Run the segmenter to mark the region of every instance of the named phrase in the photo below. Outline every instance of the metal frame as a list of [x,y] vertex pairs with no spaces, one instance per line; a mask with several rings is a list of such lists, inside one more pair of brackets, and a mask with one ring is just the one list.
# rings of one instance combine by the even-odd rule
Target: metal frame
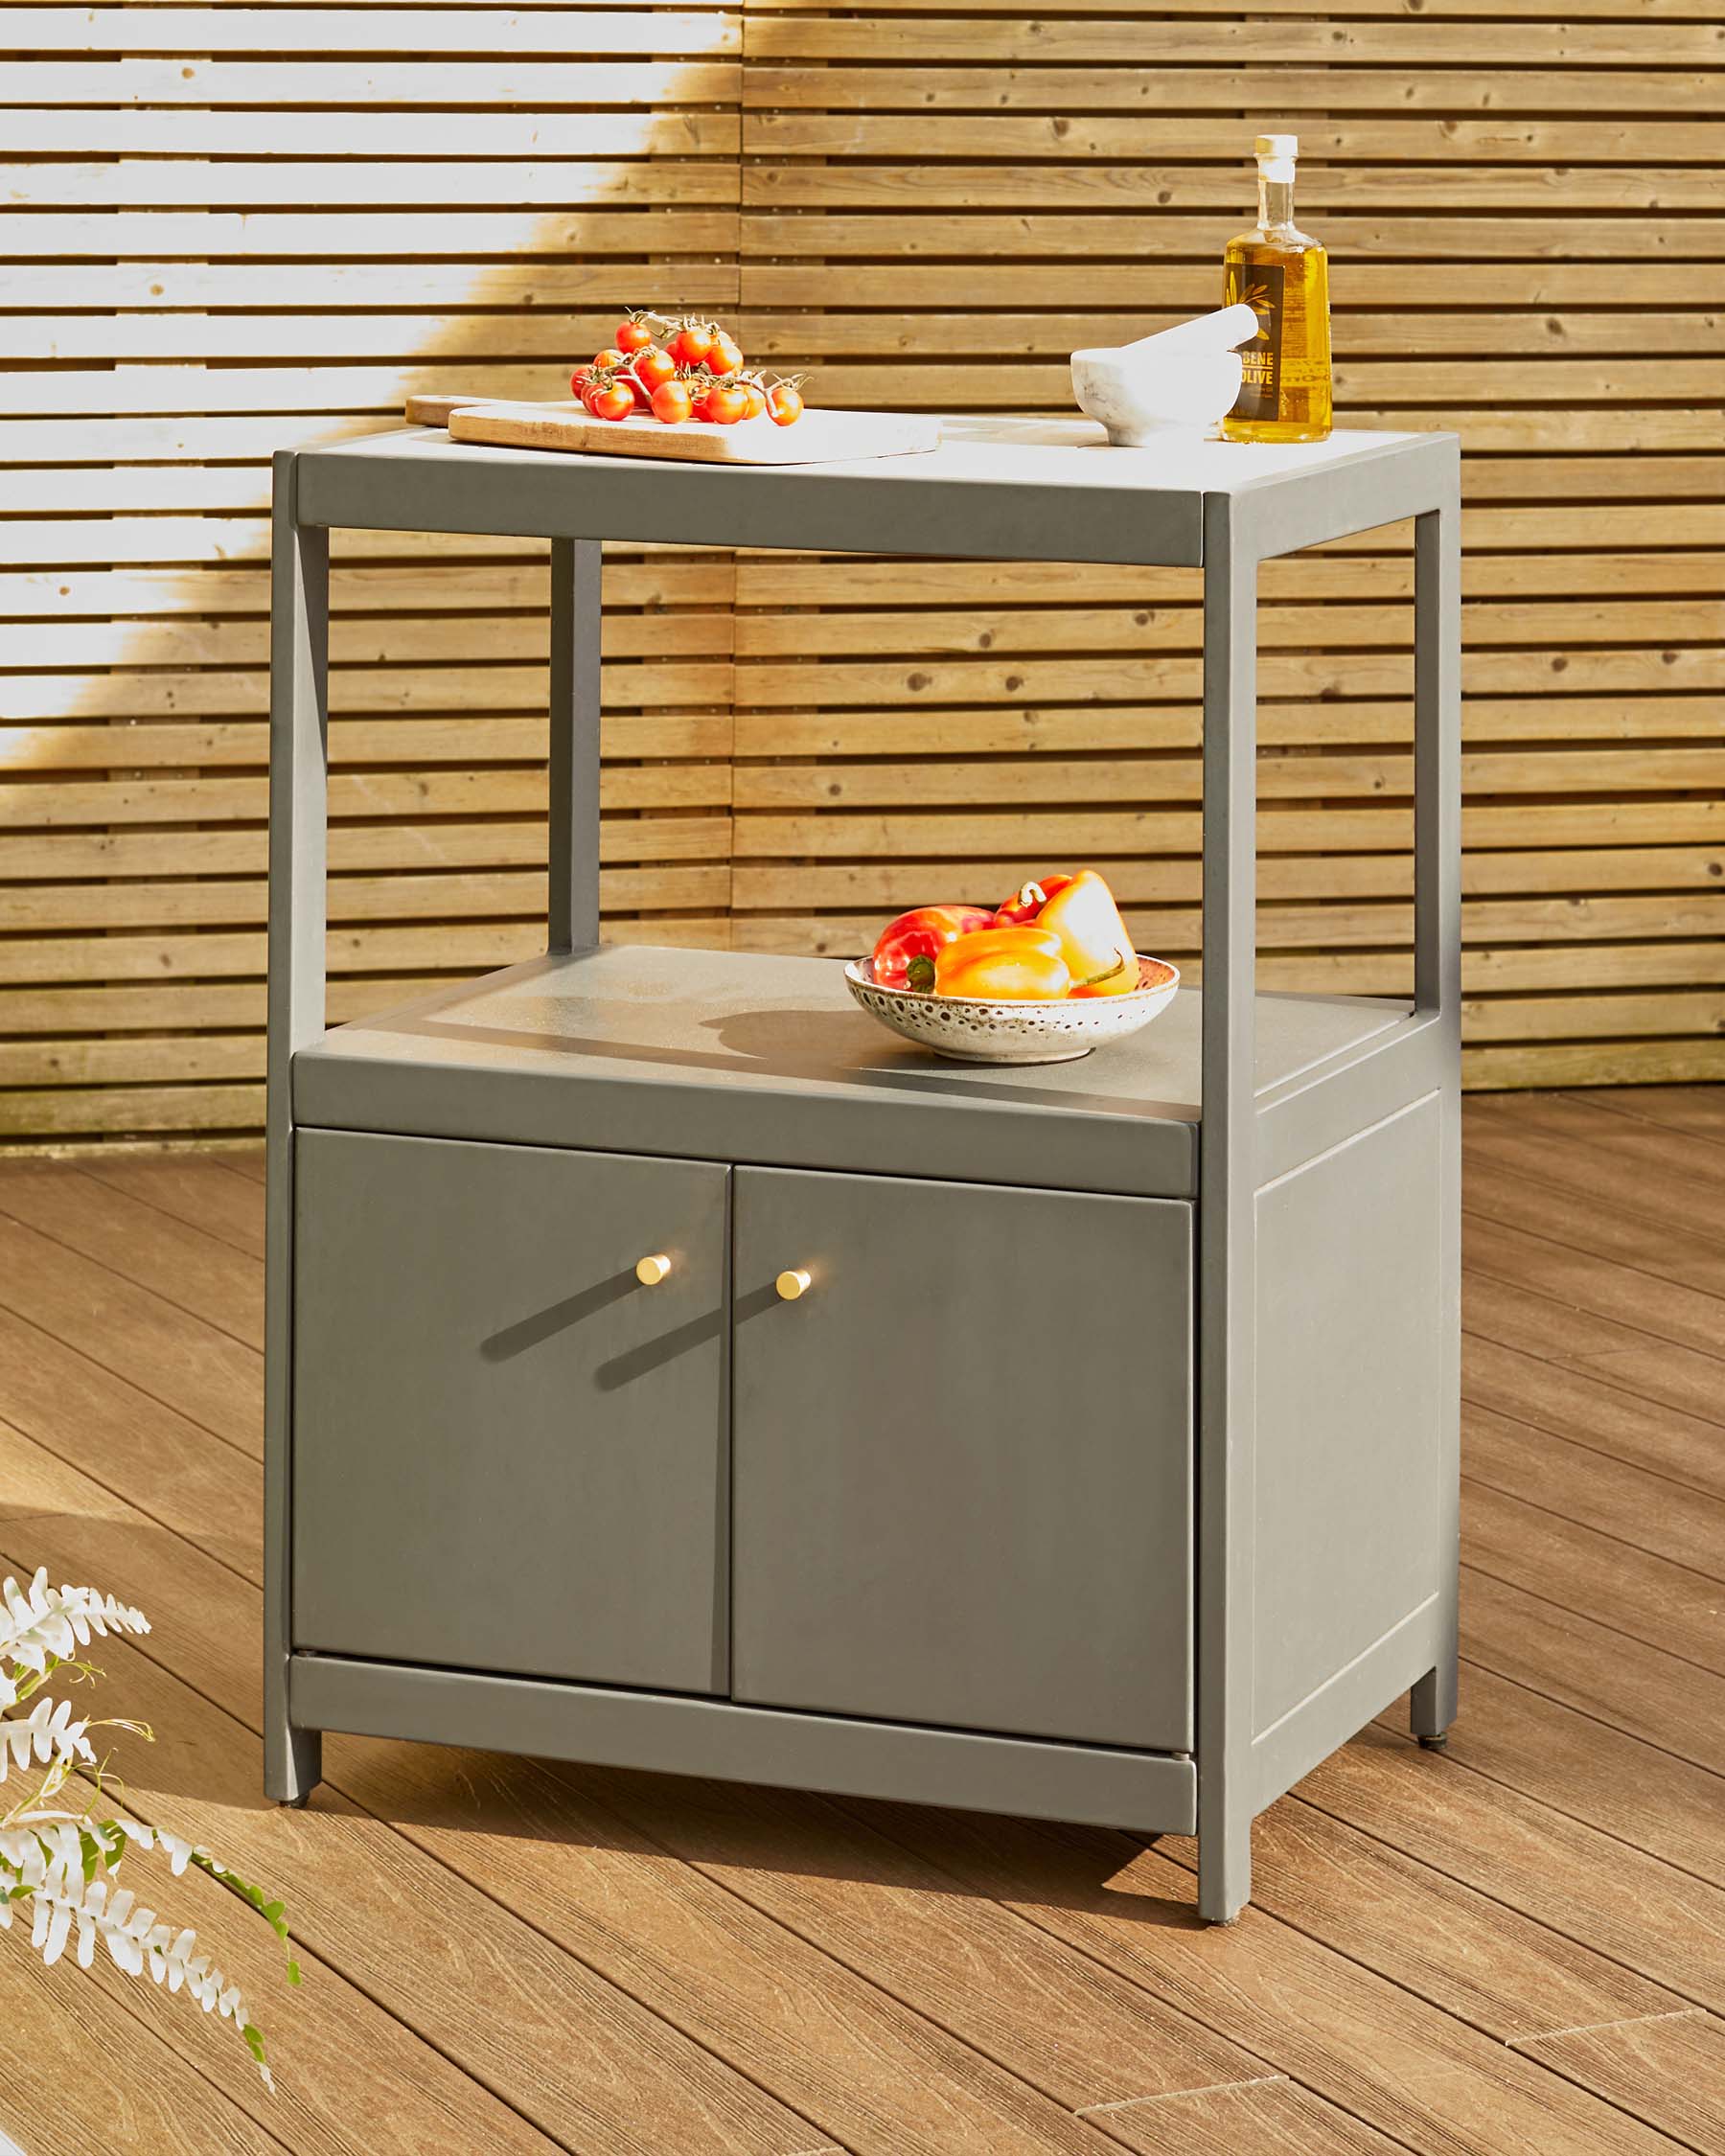
[[[1055,480],[999,455],[955,453],[868,467],[751,470],[650,464],[576,485],[594,461],[465,447],[412,434],[276,457],[273,557],[265,1443],[265,1785],[272,1797],[298,1802],[319,1777],[321,1726],[477,1742],[709,1771],[1075,1817],[1115,1818],[1131,1787],[1134,1824],[1154,1831],[1190,1830],[1192,1761],[1162,1760],[1142,1775],[1098,1766],[1109,1795],[1080,1801],[1093,1751],[839,1722],[824,1752],[802,1718],[667,1698],[630,1708],[625,1694],[292,1656],[288,1583],[293,1166],[292,1056],[323,1034],[326,836],[328,526],[507,533],[552,538],[549,949],[581,952],[598,943],[600,551],[604,538],[1203,566],[1204,580],[1203,1111],[1198,1194],[1198,1728],[1195,1801],[1202,1915],[1228,1922],[1249,1897],[1252,1818],[1402,1689],[1411,1687],[1414,1733],[1438,1743],[1455,1713],[1460,1269],[1460,654],[1458,447],[1454,436],[1338,436],[1330,455],[1229,466],[1232,478],[1143,488],[1094,463]],[[1442,1430],[1439,1592],[1268,1732],[1253,1732],[1255,1200],[1269,1181],[1363,1128],[1435,1096],[1441,1112]],[[1415,1001],[1413,1019],[1345,1061],[1259,1095],[1254,1087],[1255,933],[1255,608],[1259,562],[1411,516],[1415,521]],[[872,1743],[884,1748],[878,1773],[861,1765]]]
[[[1449,436],[1446,469],[1386,500],[1378,488],[1355,507],[1324,495],[1310,503],[1286,498],[1210,495],[1205,505],[1203,1029],[1199,1194],[1199,1393],[1198,1630],[1200,1914],[1230,1922],[1249,1898],[1251,1821],[1397,1692],[1412,1686],[1411,1725],[1423,1741],[1440,1741],[1456,1713],[1460,1423],[1460,462]],[[1415,517],[1415,642],[1414,1022],[1374,1057],[1383,1113],[1436,1090],[1441,1097],[1444,1134],[1441,1273],[1447,1286],[1442,1541],[1448,1588],[1438,1611],[1378,1642],[1369,1670],[1346,1671],[1346,1686],[1316,1694],[1260,1754],[1253,1725],[1255,1196],[1292,1158],[1310,1158],[1342,1135],[1316,1108],[1293,1147],[1278,1127],[1274,1157],[1265,1136],[1288,1115],[1287,1102],[1261,1105],[1254,1089],[1256,847],[1256,593],[1260,561],[1411,514]],[[1357,1087],[1346,1101],[1349,1131],[1366,1121]],[[1337,1105],[1340,1089],[1321,1079],[1313,1091]]]

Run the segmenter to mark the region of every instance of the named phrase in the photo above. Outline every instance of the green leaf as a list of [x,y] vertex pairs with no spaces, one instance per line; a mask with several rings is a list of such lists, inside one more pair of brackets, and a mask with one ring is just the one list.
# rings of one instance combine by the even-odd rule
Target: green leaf
[[[195,1850],[190,1862],[218,1880],[227,1891],[245,1902],[264,1919],[287,1949],[290,1946],[290,1937],[284,1904],[281,1900],[267,1901],[262,1889],[249,1883],[207,1853]],[[297,1965],[288,1955],[288,1982],[299,1982]]]

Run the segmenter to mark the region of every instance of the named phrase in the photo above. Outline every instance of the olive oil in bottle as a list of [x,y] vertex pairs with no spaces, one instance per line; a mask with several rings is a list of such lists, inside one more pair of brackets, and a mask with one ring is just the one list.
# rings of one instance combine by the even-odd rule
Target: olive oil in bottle
[[1297,228],[1293,220],[1293,185],[1299,139],[1291,134],[1256,137],[1259,205],[1258,225],[1230,241],[1225,252],[1224,305],[1250,304],[1258,317],[1258,335],[1241,350],[1245,370],[1239,398],[1222,424],[1223,438],[1233,442],[1289,443],[1325,440],[1331,429],[1332,397],[1326,253],[1322,245]]

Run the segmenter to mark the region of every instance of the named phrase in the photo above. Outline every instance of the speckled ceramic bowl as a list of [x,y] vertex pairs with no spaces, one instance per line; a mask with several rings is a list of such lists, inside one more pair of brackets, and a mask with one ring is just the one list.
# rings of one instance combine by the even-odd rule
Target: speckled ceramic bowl
[[1117,997],[1040,1001],[952,998],[876,983],[869,959],[850,960],[843,971],[854,1000],[895,1033],[950,1060],[995,1065],[1034,1065],[1076,1060],[1102,1044],[1137,1032],[1163,1011],[1179,986],[1179,971],[1166,962],[1139,955],[1139,988]]

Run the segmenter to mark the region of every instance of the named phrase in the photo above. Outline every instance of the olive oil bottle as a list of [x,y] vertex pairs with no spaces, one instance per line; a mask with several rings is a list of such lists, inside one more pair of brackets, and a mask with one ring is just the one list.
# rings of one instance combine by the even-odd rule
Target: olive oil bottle
[[1289,443],[1325,440],[1331,430],[1332,398],[1327,259],[1323,246],[1298,229],[1293,220],[1293,187],[1299,138],[1292,135],[1268,135],[1255,138],[1259,203],[1258,225],[1230,241],[1225,252],[1224,305],[1250,304],[1259,319],[1257,337],[1242,349],[1244,373],[1240,396],[1221,425],[1224,439],[1236,442]]

